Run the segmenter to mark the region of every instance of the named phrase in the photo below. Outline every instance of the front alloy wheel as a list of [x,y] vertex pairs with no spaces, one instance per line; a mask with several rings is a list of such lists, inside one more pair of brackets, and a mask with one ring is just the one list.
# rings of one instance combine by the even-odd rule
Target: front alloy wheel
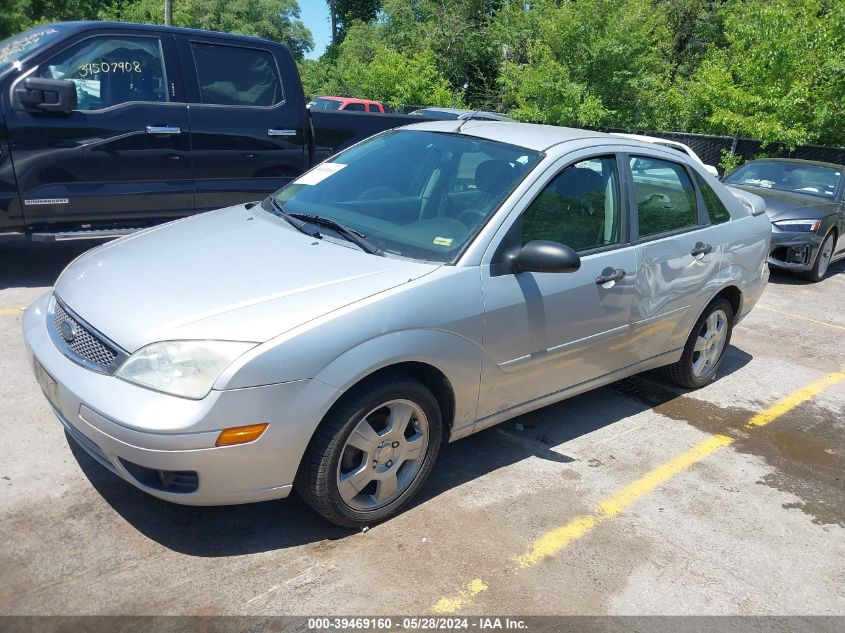
[[297,491],[310,506],[328,520],[339,525],[352,527],[372,525],[396,514],[415,495],[430,473],[442,442],[442,422],[437,399],[425,385],[410,376],[397,375],[367,381],[350,392],[336,404],[319,425],[305,453],[295,483]]
[[363,417],[347,440],[338,463],[336,483],[342,499],[351,508],[364,511],[380,509],[394,501],[410,486],[422,466],[428,442],[428,419],[420,406],[408,400],[392,400],[375,408]]
[[819,282],[826,276],[833,256],[836,241],[834,233],[831,231],[826,236],[820,248],[813,266],[809,271],[803,273],[804,278],[812,282]]

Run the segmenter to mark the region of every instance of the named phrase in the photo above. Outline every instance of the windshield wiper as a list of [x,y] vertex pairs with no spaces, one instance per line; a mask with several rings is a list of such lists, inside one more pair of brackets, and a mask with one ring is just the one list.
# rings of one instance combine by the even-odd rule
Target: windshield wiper
[[331,218],[310,214],[294,212],[284,212],[288,215],[295,219],[318,226],[322,226],[333,230],[361,248],[361,249],[369,254],[379,255],[383,255],[381,249],[368,240],[366,235],[354,229],[350,228]]
[[317,227],[313,223],[305,221],[286,211],[281,203],[278,202],[273,196],[269,196],[270,202],[277,214],[299,231],[311,237],[318,238],[323,238]]

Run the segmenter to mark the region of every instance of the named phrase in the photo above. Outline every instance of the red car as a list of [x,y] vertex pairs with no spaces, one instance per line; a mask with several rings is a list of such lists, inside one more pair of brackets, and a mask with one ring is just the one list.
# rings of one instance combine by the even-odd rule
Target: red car
[[308,107],[315,110],[334,110],[385,113],[384,106],[378,101],[336,96],[321,96],[308,103]]

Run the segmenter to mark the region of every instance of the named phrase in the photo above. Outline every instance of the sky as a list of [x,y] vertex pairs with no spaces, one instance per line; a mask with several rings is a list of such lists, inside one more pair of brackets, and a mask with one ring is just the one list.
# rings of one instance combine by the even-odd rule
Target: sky
[[301,19],[304,23],[311,31],[313,35],[315,46],[313,50],[304,56],[309,59],[317,59],[322,55],[331,38],[331,29],[329,19],[328,3],[324,0],[299,0],[301,11]]

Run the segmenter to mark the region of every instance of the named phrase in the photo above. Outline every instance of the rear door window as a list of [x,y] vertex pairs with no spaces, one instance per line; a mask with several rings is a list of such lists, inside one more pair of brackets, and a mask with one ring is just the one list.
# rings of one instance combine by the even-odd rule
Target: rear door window
[[694,172],[695,179],[703,198],[705,205],[711,224],[720,224],[729,221],[731,217],[730,213],[714,190],[698,173]]
[[59,53],[36,69],[32,76],[49,79],[69,79],[76,85],[78,110],[98,110],[129,102],[168,102],[165,71],[161,46],[159,38],[99,36],[86,39]]
[[349,103],[342,110],[349,111],[360,111],[362,112],[366,110],[364,104],[358,103]]
[[380,112],[380,110],[378,106],[374,104],[369,104],[369,111],[372,112]]
[[263,107],[272,106],[283,101],[283,91],[274,57],[269,51],[244,47],[196,42],[191,43],[199,82],[201,101],[205,104],[232,105]]
[[644,156],[630,156],[630,164],[638,212],[639,237],[647,237],[698,226],[698,216],[694,186],[684,166],[670,161]]

